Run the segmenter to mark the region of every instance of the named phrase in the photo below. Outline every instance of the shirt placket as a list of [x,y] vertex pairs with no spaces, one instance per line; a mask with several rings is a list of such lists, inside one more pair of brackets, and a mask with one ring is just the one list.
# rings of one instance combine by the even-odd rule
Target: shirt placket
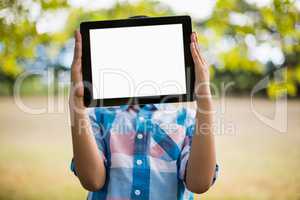
[[142,109],[138,114],[136,120],[136,126],[135,124],[136,130],[135,143],[133,161],[133,178],[131,194],[131,199],[136,200],[145,200],[149,199],[149,192],[150,170],[150,165],[148,155],[148,145],[151,127],[148,125],[151,125],[150,121],[151,119],[151,112],[146,112]]

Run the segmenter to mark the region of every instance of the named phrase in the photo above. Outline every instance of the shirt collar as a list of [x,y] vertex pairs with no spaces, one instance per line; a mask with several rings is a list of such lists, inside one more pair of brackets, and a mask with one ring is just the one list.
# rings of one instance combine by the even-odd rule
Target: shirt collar
[[[154,111],[158,109],[159,108],[158,104],[146,104],[144,105],[140,105],[140,109],[147,111]],[[124,111],[128,111],[129,107],[129,105],[122,105],[121,104],[120,109]]]

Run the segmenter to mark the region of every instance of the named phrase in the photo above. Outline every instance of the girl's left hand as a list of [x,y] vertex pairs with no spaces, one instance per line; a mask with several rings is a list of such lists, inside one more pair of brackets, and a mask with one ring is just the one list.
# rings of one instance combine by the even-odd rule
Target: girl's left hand
[[196,95],[210,95],[210,88],[209,83],[210,79],[209,70],[209,66],[201,53],[200,49],[198,45],[197,39],[197,35],[194,31],[191,35],[191,41],[190,48],[193,59],[195,66],[195,79],[196,77],[195,86],[195,91]]

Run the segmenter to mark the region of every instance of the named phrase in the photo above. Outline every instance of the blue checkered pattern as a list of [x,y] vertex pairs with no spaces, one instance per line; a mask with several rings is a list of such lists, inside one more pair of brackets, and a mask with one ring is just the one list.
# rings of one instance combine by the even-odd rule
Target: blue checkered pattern
[[[184,108],[178,108],[169,104],[150,104],[144,106],[137,110],[133,110],[127,106],[103,108],[93,108],[89,110],[90,121],[98,148],[104,159],[107,174],[105,186],[98,191],[89,193],[88,199],[93,200],[156,200],[193,199],[194,195],[185,188],[185,173],[190,151],[192,139],[195,127],[195,111]],[[72,161],[71,168],[76,175],[76,167]],[[216,171],[213,183],[216,178],[218,170],[218,166],[216,166]]]

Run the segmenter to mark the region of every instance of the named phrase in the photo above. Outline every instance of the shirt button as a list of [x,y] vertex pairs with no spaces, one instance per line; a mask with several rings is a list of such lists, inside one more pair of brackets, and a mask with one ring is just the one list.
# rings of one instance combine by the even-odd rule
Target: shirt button
[[143,134],[137,134],[137,138],[140,139],[142,139],[143,138]]
[[134,191],[135,195],[139,196],[141,193],[141,191],[140,190],[136,190]]
[[143,122],[145,120],[143,116],[140,116],[139,119],[139,121]]
[[142,165],[143,161],[142,163],[142,159],[141,161],[140,159],[136,161],[137,165]]

